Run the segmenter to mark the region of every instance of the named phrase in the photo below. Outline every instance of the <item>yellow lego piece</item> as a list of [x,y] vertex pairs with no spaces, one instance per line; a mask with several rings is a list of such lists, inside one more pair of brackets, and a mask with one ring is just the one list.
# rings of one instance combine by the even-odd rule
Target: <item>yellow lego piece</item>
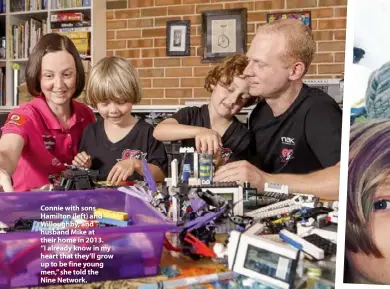
[[94,216],[98,216],[100,217],[107,218],[124,221],[128,221],[129,218],[127,213],[103,209],[101,208],[97,208],[94,212]]

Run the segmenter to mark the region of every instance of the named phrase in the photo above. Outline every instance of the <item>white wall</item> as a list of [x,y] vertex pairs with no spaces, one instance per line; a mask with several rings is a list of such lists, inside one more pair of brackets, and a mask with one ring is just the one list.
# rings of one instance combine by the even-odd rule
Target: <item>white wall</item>
[[354,46],[364,49],[366,53],[363,59],[358,63],[365,66],[372,70],[378,68],[386,62],[390,60],[390,34],[389,30],[390,26],[390,0],[359,0],[355,2],[355,29]]
[[390,60],[390,0],[350,0],[348,3],[348,13],[353,12],[348,15],[349,20],[354,24],[348,25],[347,34],[346,50],[352,50],[354,46],[365,50],[365,54],[358,64],[352,63],[352,51],[347,51],[347,55],[351,55],[351,57],[346,57],[345,70],[344,102],[347,96],[350,104],[353,106],[365,99],[365,95],[369,77],[372,71],[377,69]]

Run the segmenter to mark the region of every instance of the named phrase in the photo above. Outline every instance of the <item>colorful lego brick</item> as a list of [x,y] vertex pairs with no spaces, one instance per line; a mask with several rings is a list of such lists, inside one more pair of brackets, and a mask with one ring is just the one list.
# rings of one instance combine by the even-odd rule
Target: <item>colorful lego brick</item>
[[104,217],[97,220],[101,223],[115,226],[122,227],[126,227],[130,225],[131,225],[131,221],[126,221],[114,219]]
[[106,218],[113,219],[121,221],[127,221],[129,218],[127,213],[109,210],[98,208],[94,211],[94,216],[98,217],[98,219],[101,217]]

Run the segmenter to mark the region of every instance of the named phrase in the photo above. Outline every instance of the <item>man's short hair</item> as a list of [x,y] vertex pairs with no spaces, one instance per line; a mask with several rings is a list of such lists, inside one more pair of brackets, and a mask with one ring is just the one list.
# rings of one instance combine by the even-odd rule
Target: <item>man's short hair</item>
[[284,56],[286,64],[290,64],[293,62],[300,61],[305,64],[305,68],[304,75],[306,74],[313,59],[316,49],[316,44],[314,40],[313,35],[309,27],[304,24],[299,20],[293,19],[285,19],[281,20],[277,20],[258,27],[258,33],[277,33],[283,36],[287,43],[286,44],[285,56]]
[[373,209],[374,196],[379,186],[383,185],[390,176],[390,169],[389,165],[390,159],[390,120],[376,120],[355,124],[351,127],[349,165],[348,174],[347,207],[346,246],[347,250],[355,253],[362,252],[368,255],[373,255],[378,258],[383,257],[371,235],[370,220]]

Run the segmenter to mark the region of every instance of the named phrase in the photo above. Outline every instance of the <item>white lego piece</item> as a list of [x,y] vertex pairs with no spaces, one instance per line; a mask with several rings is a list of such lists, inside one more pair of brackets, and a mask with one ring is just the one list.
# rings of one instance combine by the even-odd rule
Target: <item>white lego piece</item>
[[301,237],[304,236],[309,235],[314,228],[313,226],[305,226],[299,223],[297,223],[297,235]]
[[271,192],[284,194],[288,194],[288,186],[286,185],[277,184],[273,183],[265,183],[264,186],[264,192]]
[[[258,280],[266,285],[283,289],[289,289],[293,287],[295,273],[290,270],[298,270],[299,254],[299,250],[286,243],[277,243],[258,235],[252,233],[261,230],[261,225],[254,224],[254,229],[249,229],[243,233],[232,231],[230,235],[228,246],[228,265],[230,270],[248,277]],[[275,272],[274,276],[266,273],[257,266],[270,268]],[[258,257],[259,254],[273,255],[266,260]]]
[[179,160],[175,159],[171,162],[171,178],[173,188],[178,186],[178,161]]
[[4,222],[0,221],[0,230],[8,228],[8,227]]
[[299,195],[290,199],[273,204],[267,206],[250,212],[246,213],[247,216],[250,216],[277,209],[294,205],[303,204],[303,199]]
[[189,178],[188,182],[189,186],[200,186],[201,184],[201,180],[199,178],[195,178],[195,177],[193,178]]
[[337,224],[338,222],[338,211],[332,211],[334,212],[329,212],[327,217],[327,221],[333,223]]
[[195,151],[196,150],[192,147],[180,147],[179,152],[180,153],[194,153]]
[[215,243],[214,247],[213,248],[214,253],[215,253],[218,258],[223,258],[228,255],[228,250],[223,244],[219,243]]
[[283,229],[284,230],[281,230],[279,234],[282,239],[286,242],[294,246],[298,244],[302,247],[302,251],[312,256],[318,260],[320,260],[324,259],[325,255],[324,250],[318,247],[302,238],[297,235],[292,233],[287,230]]
[[273,210],[258,213],[254,212],[250,212],[245,214],[245,216],[253,217],[255,221],[256,220],[260,220],[266,218],[268,218],[284,214],[288,214],[296,210],[298,210],[302,208],[302,205],[300,204],[296,205],[292,205],[288,207],[285,207]]

